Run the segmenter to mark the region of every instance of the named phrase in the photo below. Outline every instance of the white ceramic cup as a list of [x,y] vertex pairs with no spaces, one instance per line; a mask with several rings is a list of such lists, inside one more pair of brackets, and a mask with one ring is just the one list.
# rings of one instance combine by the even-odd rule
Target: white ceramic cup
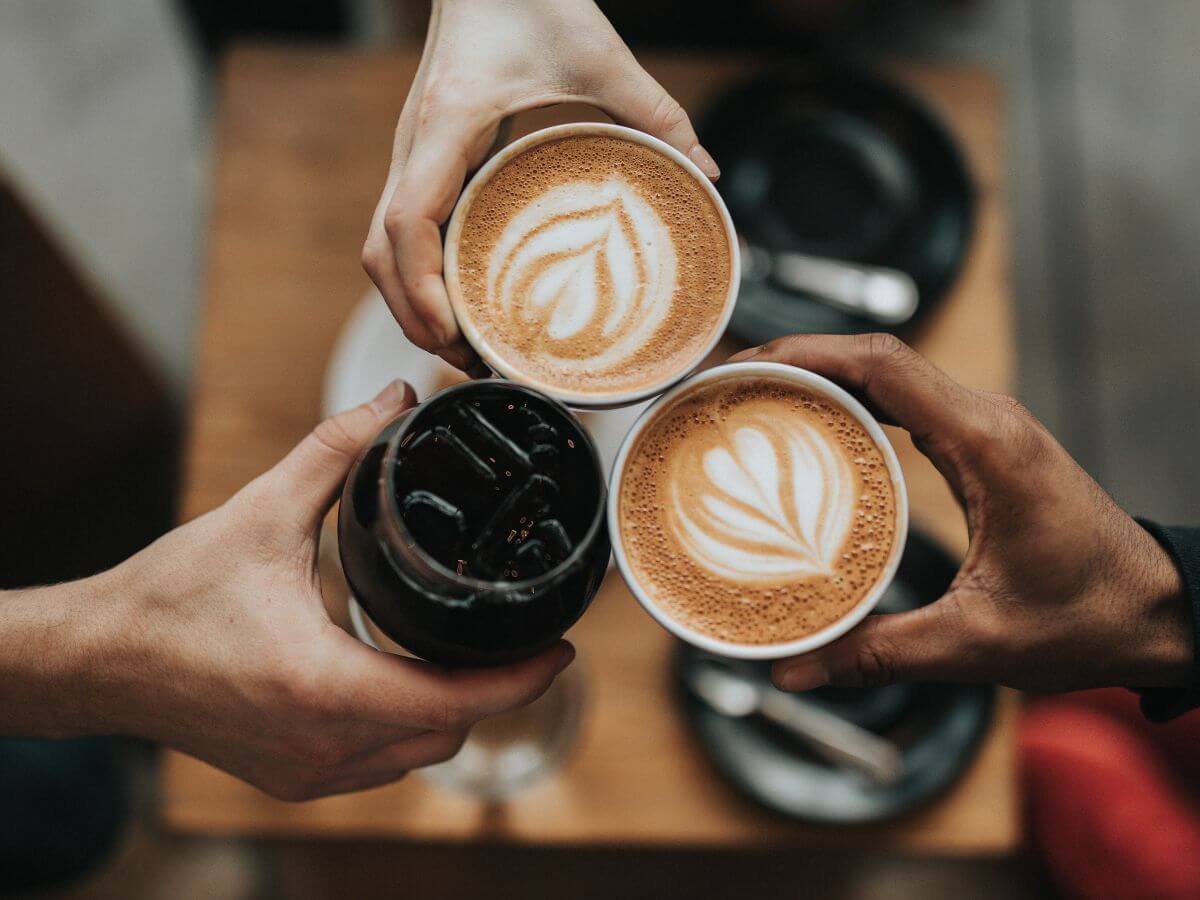
[[[722,656],[743,659],[779,659],[813,651],[839,638],[863,620],[875,607],[893,580],[901,558],[908,531],[908,501],[903,474],[894,450],[878,422],[854,397],[828,379],[807,370],[777,363],[748,361],[722,365],[705,371],[679,384],[661,397],[643,413],[626,437],[618,453],[610,480],[607,516],[614,557],[619,570],[635,598],[658,623],[679,638],[705,651]],[[655,603],[641,587],[629,564],[619,525],[619,507],[622,479],[628,456],[642,431],[676,400],[705,384],[724,379],[753,379],[759,376],[788,381],[833,401],[861,424],[879,448],[892,480],[896,509],[895,535],[889,558],[875,585],[852,610],[836,621],[815,633],[788,642],[772,644],[744,644],[722,640],[699,632],[677,621]]]
[[[443,267],[445,283],[455,317],[466,340],[490,369],[502,377],[537,389],[576,409],[607,409],[631,405],[656,396],[682,380],[699,366],[722,336],[733,312],[740,283],[740,254],[736,231],[725,204],[710,181],[691,160],[665,142],[637,130],[607,123],[572,123],[543,129],[519,139],[501,150],[477,171],[460,196],[445,233]],[[524,151],[548,141],[580,135],[610,136],[643,145],[669,158],[687,171],[708,194],[723,221],[730,255],[729,283],[723,311],[710,339],[687,364],[663,379],[634,390],[601,394],[564,389],[534,378],[508,363],[485,338],[467,312],[459,281],[458,245],[467,212],[480,189],[510,160]]]

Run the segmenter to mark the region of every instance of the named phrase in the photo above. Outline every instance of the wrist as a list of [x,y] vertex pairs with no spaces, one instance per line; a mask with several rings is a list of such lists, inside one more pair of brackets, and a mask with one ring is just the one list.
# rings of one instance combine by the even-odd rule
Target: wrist
[[1149,532],[1139,526],[1138,531],[1142,540],[1136,552],[1143,562],[1137,569],[1137,578],[1128,589],[1137,599],[1137,627],[1130,629],[1130,634],[1137,638],[1130,643],[1137,653],[1134,677],[1128,684],[1137,687],[1177,687],[1187,684],[1192,675],[1195,656],[1193,615],[1179,566],[1164,546]]
[[87,697],[86,709],[80,712],[81,720],[89,733],[144,736],[138,718],[144,711],[146,692],[143,688],[154,664],[145,646],[148,633],[146,613],[152,604],[154,578],[143,562],[145,551],[86,581],[86,594],[81,593],[83,603],[77,629],[76,650],[71,661],[71,677]]
[[107,725],[96,671],[102,667],[106,644],[104,634],[113,614],[107,573],[73,582],[0,593],[0,734],[33,737],[67,737],[106,732]]

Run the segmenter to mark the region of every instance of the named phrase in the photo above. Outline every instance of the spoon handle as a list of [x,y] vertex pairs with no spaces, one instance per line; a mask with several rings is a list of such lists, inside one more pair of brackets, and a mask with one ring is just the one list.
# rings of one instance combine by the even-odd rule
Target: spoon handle
[[894,743],[824,709],[773,689],[763,690],[760,700],[760,712],[765,717],[807,743],[816,753],[828,761],[863,774],[875,783],[883,785],[894,783],[903,775],[903,760],[900,752]]
[[772,272],[777,282],[790,290],[803,291],[825,303],[887,325],[898,325],[910,319],[917,307],[918,292],[915,282],[908,274],[893,268],[865,265],[789,252],[774,254]]

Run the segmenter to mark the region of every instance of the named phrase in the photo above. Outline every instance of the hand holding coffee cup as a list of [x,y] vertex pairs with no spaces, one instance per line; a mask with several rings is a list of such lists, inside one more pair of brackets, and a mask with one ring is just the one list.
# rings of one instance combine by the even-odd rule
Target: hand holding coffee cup
[[468,173],[486,159],[505,119],[525,110],[567,102],[582,102],[597,107],[619,122],[660,138],[715,180],[720,171],[698,140],[686,113],[639,64],[592,0],[530,0],[517,4],[493,0],[458,3],[434,1],[426,47],[396,128],[390,167],[363,250],[363,265],[412,343],[465,370],[478,365],[478,358],[463,341],[443,283],[440,227],[447,222]]
[[822,685],[873,686],[899,681],[993,682],[1025,689],[1063,690],[1110,685],[1149,687],[1184,685],[1192,662],[1192,630],[1180,575],[1169,554],[1086,474],[1038,420],[1011,397],[965,388],[891,335],[852,336],[796,335],[736,355],[735,360],[798,366],[831,379],[858,396],[882,420],[904,428],[947,481],[965,511],[971,541],[966,558],[949,591],[935,603],[910,612],[872,616],[838,640],[807,655],[776,663],[774,679],[785,690],[808,690]]

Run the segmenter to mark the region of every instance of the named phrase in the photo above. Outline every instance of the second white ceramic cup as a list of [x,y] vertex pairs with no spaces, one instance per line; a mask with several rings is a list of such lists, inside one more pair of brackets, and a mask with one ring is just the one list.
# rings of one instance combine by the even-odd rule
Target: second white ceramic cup
[[[705,651],[726,657],[757,660],[785,658],[813,651],[839,638],[863,620],[875,607],[895,577],[907,536],[909,512],[904,477],[894,450],[878,422],[854,397],[826,378],[810,371],[777,363],[749,361],[722,365],[705,371],[679,384],[661,397],[642,414],[626,437],[618,453],[610,479],[607,516],[615,561],[630,590],[641,605],[657,622],[677,637]],[[701,633],[674,619],[656,604],[639,583],[629,563],[621,533],[619,514],[622,475],[629,455],[642,431],[679,398],[706,384],[725,379],[753,379],[762,377],[788,381],[829,399],[845,410],[861,424],[879,448],[892,479],[896,511],[895,535],[889,558],[875,585],[851,611],[821,630],[792,641],[773,644],[745,644],[726,641]]]
[[[740,254],[736,231],[726,206],[711,182],[691,160],[665,142],[637,130],[606,123],[569,123],[536,131],[506,146],[478,170],[461,194],[445,233],[443,268],[445,281],[453,312],[466,340],[490,369],[502,377],[535,388],[576,409],[603,409],[627,406],[655,397],[695,371],[720,339],[732,315],[740,283]],[[459,279],[458,244],[467,213],[476,195],[492,176],[517,155],[545,142],[568,137],[589,135],[610,136],[647,146],[672,160],[687,171],[707,193],[722,219],[728,243],[731,264],[725,305],[712,337],[687,364],[666,378],[633,390],[599,394],[564,389],[530,377],[507,362],[487,340],[466,312]]]

